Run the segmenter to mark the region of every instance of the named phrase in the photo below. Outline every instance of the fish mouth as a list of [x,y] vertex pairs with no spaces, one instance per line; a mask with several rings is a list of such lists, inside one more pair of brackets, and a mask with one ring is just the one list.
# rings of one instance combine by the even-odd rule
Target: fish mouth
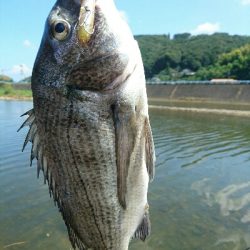
[[79,17],[78,21],[77,32],[78,39],[81,44],[85,44],[86,45],[89,41],[94,32],[95,15],[96,1],[97,0],[81,0],[80,5],[81,3]]

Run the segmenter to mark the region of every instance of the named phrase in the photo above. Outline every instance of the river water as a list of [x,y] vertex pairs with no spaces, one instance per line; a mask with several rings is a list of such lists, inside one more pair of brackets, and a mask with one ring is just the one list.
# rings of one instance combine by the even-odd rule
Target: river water
[[[250,246],[250,119],[187,113],[151,110],[150,114],[156,149],[157,165],[155,180],[150,186],[149,197],[152,231],[151,237],[144,243],[133,241],[130,246],[130,250],[244,250]],[[36,167],[29,168],[29,158],[30,144],[22,154],[21,148],[27,130],[16,133],[17,129],[24,119],[18,117],[32,107],[32,103],[23,101],[0,101],[0,245],[0,249],[55,250],[71,249],[68,239],[66,229],[61,217],[48,193],[47,186],[43,184],[42,178],[36,180]]]

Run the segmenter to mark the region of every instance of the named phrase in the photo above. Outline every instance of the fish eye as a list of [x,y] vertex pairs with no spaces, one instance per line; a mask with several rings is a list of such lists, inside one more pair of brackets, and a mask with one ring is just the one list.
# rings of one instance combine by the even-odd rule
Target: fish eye
[[59,33],[63,33],[65,30],[66,29],[65,24],[61,23],[58,23],[56,24],[54,30],[55,28],[55,32]]
[[54,38],[60,41],[65,40],[68,36],[70,32],[70,25],[67,21],[63,20],[59,20],[55,21],[52,25],[52,34]]

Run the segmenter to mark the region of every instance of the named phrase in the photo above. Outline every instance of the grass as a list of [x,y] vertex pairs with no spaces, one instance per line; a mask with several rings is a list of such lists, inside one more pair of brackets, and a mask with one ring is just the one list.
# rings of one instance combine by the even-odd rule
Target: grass
[[8,83],[4,84],[0,84],[0,98],[13,99],[28,99],[32,98],[32,94],[31,90],[27,90],[15,89],[11,84],[7,84]]

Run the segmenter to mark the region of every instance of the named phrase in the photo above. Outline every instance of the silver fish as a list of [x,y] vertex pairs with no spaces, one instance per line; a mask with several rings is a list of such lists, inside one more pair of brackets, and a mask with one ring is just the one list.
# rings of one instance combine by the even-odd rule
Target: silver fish
[[116,250],[127,250],[132,238],[139,238],[144,241],[150,232],[150,227],[147,197],[148,183],[153,179],[155,158],[154,147],[148,115],[148,109],[143,66],[139,49],[128,26],[117,10],[112,0],[58,0],[51,11],[46,22],[44,34],[34,66],[32,77],[32,85],[34,108],[26,113],[28,118],[21,127],[28,126],[30,128],[24,143],[24,148],[28,142],[32,142],[31,161],[36,157],[38,166],[38,175],[41,170],[68,229],[69,238],[74,248],[103,250],[107,249]]

